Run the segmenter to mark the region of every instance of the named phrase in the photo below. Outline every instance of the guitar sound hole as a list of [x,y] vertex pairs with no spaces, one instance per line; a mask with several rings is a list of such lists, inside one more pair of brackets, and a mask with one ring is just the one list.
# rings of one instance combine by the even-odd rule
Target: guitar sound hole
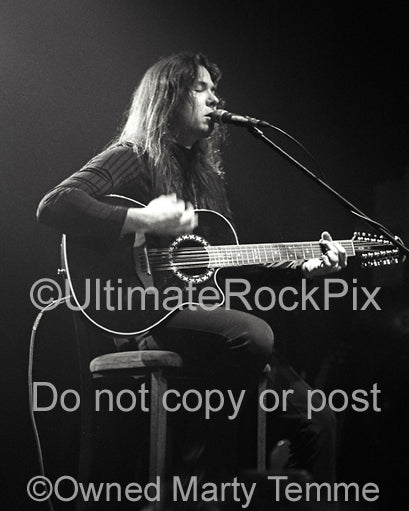
[[189,277],[198,277],[204,274],[208,269],[209,257],[207,252],[200,241],[189,240],[181,241],[177,248],[172,252],[172,261],[178,270],[185,275]]

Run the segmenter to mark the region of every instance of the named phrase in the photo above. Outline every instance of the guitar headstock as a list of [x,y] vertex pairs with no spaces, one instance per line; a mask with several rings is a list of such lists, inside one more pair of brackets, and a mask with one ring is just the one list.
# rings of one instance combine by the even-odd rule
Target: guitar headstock
[[377,235],[355,232],[352,239],[356,255],[362,259],[361,265],[363,268],[372,267],[387,266],[399,263],[400,261],[400,253],[397,247],[381,235]]

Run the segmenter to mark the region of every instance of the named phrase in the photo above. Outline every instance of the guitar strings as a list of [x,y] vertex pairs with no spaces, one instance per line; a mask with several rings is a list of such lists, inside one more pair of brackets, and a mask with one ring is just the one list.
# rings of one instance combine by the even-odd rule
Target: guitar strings
[[[186,247],[177,250],[171,262],[169,260],[169,249],[163,248],[158,248],[148,249],[149,259],[149,264],[156,270],[160,271],[181,268],[191,269],[204,267],[211,268],[219,266],[231,266],[252,265],[255,261],[255,256],[264,259],[269,259],[267,251],[271,252],[274,261],[283,260],[274,258],[273,250],[280,255],[284,255],[284,260],[288,260],[289,253],[296,249],[299,251],[306,247],[309,256],[318,257],[322,255],[321,246],[316,242],[309,243],[301,242],[288,245],[282,245],[272,250],[269,244],[249,245],[234,245]],[[338,242],[348,246],[345,246],[347,256],[354,256],[353,246],[360,248],[367,248],[374,245],[374,242],[368,241],[357,241],[348,240]],[[301,253],[293,252],[294,259],[306,257],[304,251]],[[379,248],[379,245],[375,245],[374,249]]]
[[[293,252],[294,250],[302,255],[306,253],[311,253],[315,255],[322,255],[322,251],[320,247],[307,247],[306,251],[299,247],[287,247],[273,250],[261,247],[256,249],[248,247],[249,248],[232,248],[224,249],[224,247],[193,247],[188,249],[184,248],[178,249],[175,253],[174,257],[193,257],[202,256],[203,254],[221,256],[225,257],[230,255],[234,257],[238,255],[248,255],[261,254],[265,255],[268,253],[272,254],[277,253],[283,253],[287,254]],[[169,256],[172,253],[167,249],[149,249],[148,252],[150,258]],[[346,247],[346,251],[347,255],[354,255],[354,249]],[[361,243],[358,248],[367,248],[373,244],[369,243]],[[377,247],[373,247],[373,251],[377,249]]]
[[[247,252],[274,251],[287,252],[294,249],[305,250],[315,253],[322,254],[322,251],[320,245],[314,245],[306,243],[299,244],[283,245],[273,248],[268,244],[248,245],[228,245],[212,246],[182,247],[176,250],[176,254],[191,255],[199,253],[210,253],[212,252],[219,253],[223,251],[238,252]],[[169,248],[151,248],[147,250],[150,256],[159,255],[168,255],[170,252]],[[380,246],[369,241],[363,241],[361,242],[353,242],[353,245],[362,248],[374,245],[374,250]],[[354,252],[352,246],[346,246],[345,249],[352,255]],[[343,243],[351,245],[352,241],[348,240],[347,242],[342,241],[341,244]],[[392,246],[393,245],[385,244],[382,247]]]

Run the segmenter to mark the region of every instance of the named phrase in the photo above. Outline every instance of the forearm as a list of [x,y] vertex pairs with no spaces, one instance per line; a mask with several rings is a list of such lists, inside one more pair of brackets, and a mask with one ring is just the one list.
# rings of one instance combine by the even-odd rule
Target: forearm
[[51,226],[64,233],[75,236],[91,236],[112,239],[120,237],[127,214],[128,208],[105,203],[102,199],[106,195],[119,193],[137,180],[137,173],[139,162],[131,147],[127,145],[120,145],[109,149],[98,155],[89,162],[80,170],[66,179],[45,195],[40,203],[37,212],[37,217],[39,221]]
[[119,237],[127,214],[127,208],[105,204],[87,194],[82,190],[57,187],[46,195],[40,203],[37,212],[37,218],[40,222],[53,227],[59,231],[66,234],[76,236],[82,236],[103,237],[109,239],[115,239]]

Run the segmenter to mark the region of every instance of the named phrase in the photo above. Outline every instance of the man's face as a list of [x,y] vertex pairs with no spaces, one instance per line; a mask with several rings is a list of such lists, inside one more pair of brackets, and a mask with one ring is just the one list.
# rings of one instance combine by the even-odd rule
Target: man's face
[[199,66],[197,78],[192,87],[191,92],[191,96],[181,107],[176,115],[175,122],[175,127],[177,135],[177,141],[184,146],[189,147],[198,140],[209,136],[213,130],[214,124],[209,115],[216,107],[219,101],[215,93],[215,86],[207,69],[203,66]]

